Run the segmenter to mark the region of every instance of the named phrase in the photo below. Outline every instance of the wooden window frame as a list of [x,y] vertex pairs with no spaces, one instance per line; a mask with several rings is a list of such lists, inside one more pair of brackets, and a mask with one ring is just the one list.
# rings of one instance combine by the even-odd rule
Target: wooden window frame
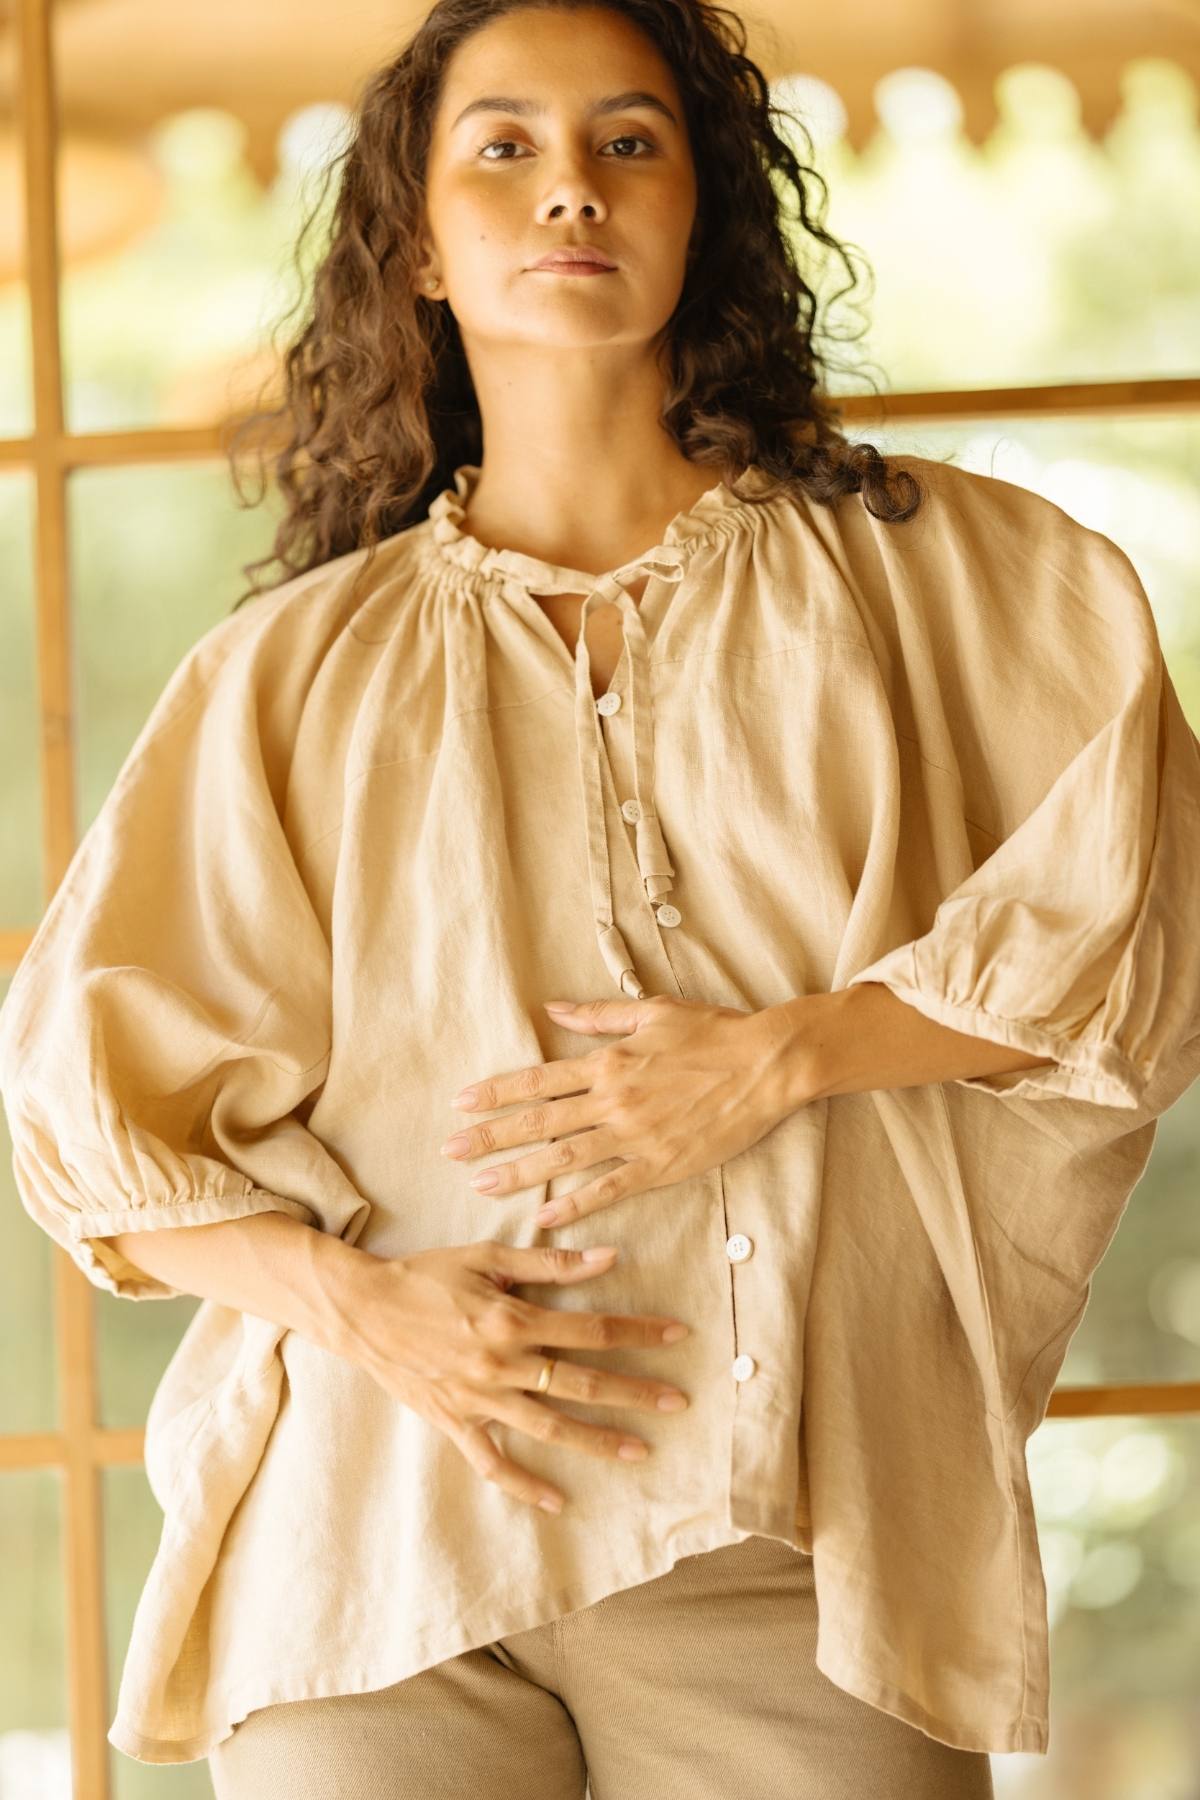
[[[47,904],[65,872],[77,843],[67,517],[67,480],[74,469],[192,461],[223,457],[228,420],[208,426],[73,434],[64,429],[56,195],[57,142],[50,0],[19,0],[16,15],[34,404],[33,435],[0,440],[0,468],[33,471],[35,498],[36,645],[42,787],[42,832]],[[109,1717],[102,1521],[102,1470],[144,1462],[144,1430],[104,1427],[97,1420],[95,1289],[60,1246],[53,1255],[53,1298],[60,1395],[59,1429],[37,1433],[0,1433],[0,1477],[13,1470],[56,1470],[62,1479],[68,1709],[75,1797],[110,1800]],[[1200,376],[838,397],[846,420],[882,422],[1194,413],[1200,410]],[[1145,1382],[1056,1388],[1047,1415],[1060,1418],[1200,1413],[1200,1382]],[[0,973],[13,971],[32,938],[32,930],[0,929]]]

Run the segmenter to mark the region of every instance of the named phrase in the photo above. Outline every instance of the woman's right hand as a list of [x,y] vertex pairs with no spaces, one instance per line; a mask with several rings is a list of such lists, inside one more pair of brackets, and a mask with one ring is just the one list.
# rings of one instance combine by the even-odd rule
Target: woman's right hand
[[615,1458],[631,1440],[626,1432],[580,1421],[545,1403],[546,1398],[658,1411],[661,1397],[679,1392],[660,1380],[618,1374],[571,1360],[557,1360],[547,1394],[533,1397],[548,1351],[660,1345],[672,1318],[541,1307],[508,1291],[516,1284],[575,1285],[613,1269],[615,1250],[600,1262],[584,1262],[582,1252],[553,1245],[525,1247],[484,1240],[462,1246],[436,1248],[393,1259],[375,1258],[360,1288],[352,1334],[362,1353],[354,1357],[391,1394],[445,1433],[479,1474],[526,1503],[557,1502],[550,1510],[561,1510],[563,1495],[502,1454],[487,1430],[489,1421],[502,1422],[544,1442],[571,1446],[597,1457]]

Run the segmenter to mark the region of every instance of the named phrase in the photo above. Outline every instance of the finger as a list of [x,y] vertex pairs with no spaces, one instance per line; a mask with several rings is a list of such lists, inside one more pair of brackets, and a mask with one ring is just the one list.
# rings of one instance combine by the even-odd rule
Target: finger
[[627,1160],[594,1181],[557,1195],[535,1213],[535,1222],[542,1227],[576,1222],[631,1195],[644,1192],[656,1182],[653,1173],[637,1160]]
[[[669,1315],[629,1315],[582,1312],[543,1307],[517,1299],[516,1319],[530,1339],[553,1346],[591,1349],[630,1345],[643,1347],[677,1341],[688,1334],[689,1328]],[[501,1274],[522,1285],[578,1280],[581,1267],[584,1274],[605,1271],[612,1263],[588,1264],[582,1261],[587,1252],[550,1245],[526,1247],[487,1241],[472,1247],[481,1257],[481,1272]]]
[[467,1261],[478,1272],[505,1278],[510,1283],[569,1283],[607,1272],[619,1254],[618,1246],[598,1246],[576,1249],[550,1244],[517,1247],[498,1240],[484,1239],[468,1247],[473,1254]]
[[538,1064],[488,1079],[471,1082],[468,1089],[474,1097],[470,1105],[451,1107],[455,1111],[474,1112],[493,1111],[503,1106],[536,1098],[542,1100],[586,1092],[591,1086],[596,1074],[594,1052],[575,1058],[560,1059],[550,1064]]
[[[688,1397],[670,1383],[645,1377],[624,1375],[563,1359],[555,1359],[551,1379],[552,1393],[538,1394],[538,1383],[544,1371],[547,1358],[539,1346],[528,1355],[516,1357],[495,1372],[494,1379],[503,1385],[543,1398],[588,1404],[627,1407],[649,1412],[686,1410]],[[660,1401],[665,1397],[678,1398],[682,1405],[661,1406]]]
[[502,1453],[483,1424],[464,1423],[450,1431],[449,1435],[468,1463],[484,1478],[525,1503],[536,1506],[545,1501],[551,1502],[551,1510],[560,1511],[565,1498],[557,1488],[543,1484],[529,1471]]
[[649,996],[639,1000],[630,998],[621,1000],[608,999],[571,1002],[562,1007],[547,1008],[553,1020],[570,1029],[611,1034],[634,1032],[645,1020],[656,999],[666,998],[658,996]]
[[689,1327],[668,1315],[639,1315],[565,1310],[517,1302],[529,1306],[523,1320],[519,1316],[518,1329],[549,1347],[597,1350],[626,1346],[651,1347],[674,1343],[689,1335]]
[[554,1142],[571,1133],[593,1127],[593,1122],[587,1115],[589,1095],[580,1094],[548,1104],[540,1102],[527,1105],[519,1111],[501,1114],[468,1129],[466,1123],[457,1126],[454,1134],[468,1139],[467,1148],[447,1159],[461,1164],[482,1155],[519,1145],[532,1146],[540,1142]]
[[[570,1172],[590,1168],[621,1153],[611,1127],[591,1125],[549,1140],[551,1146],[527,1150],[524,1155],[479,1169],[469,1182],[473,1187],[478,1176],[495,1176],[495,1184],[478,1191],[490,1198],[506,1198],[514,1193]],[[520,1140],[520,1132],[513,1136]]]
[[[489,1403],[495,1407],[494,1417],[542,1443],[556,1447],[574,1448],[601,1460],[640,1461],[653,1452],[644,1440],[623,1429],[596,1425],[576,1419],[541,1400],[515,1393]],[[622,1451],[635,1450],[635,1455],[622,1455]]]

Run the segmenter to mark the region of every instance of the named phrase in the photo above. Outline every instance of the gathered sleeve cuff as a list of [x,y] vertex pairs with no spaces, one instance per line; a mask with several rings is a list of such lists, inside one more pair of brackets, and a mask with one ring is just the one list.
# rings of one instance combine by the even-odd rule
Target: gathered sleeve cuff
[[1016,661],[1010,606],[1002,649],[989,641],[986,621],[966,647],[956,672],[972,731],[987,758],[987,796],[1003,825],[991,854],[938,903],[928,929],[857,970],[846,985],[877,981],[936,1023],[1054,1061],[1044,1067],[957,1078],[961,1086],[1032,1099],[1062,1096],[1123,1109],[1138,1108],[1152,1083],[1160,1106],[1194,1079],[1200,1030],[1200,750],[1165,665],[1148,599],[1127,556],[1104,536],[1075,525],[1052,588],[1034,583],[1020,599],[1034,621],[1041,599],[1059,632],[1057,654],[1040,638],[1039,667]]

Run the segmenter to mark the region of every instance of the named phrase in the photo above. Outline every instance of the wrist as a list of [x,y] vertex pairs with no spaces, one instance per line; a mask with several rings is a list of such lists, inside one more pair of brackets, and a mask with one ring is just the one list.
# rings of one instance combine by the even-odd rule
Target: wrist
[[777,1108],[782,1118],[821,1096],[835,1080],[834,1055],[839,1038],[837,1028],[846,990],[801,996],[766,1008],[760,1015],[775,1041],[774,1072],[777,1085]]
[[372,1311],[369,1300],[384,1264],[383,1259],[334,1235],[319,1231],[309,1231],[308,1252],[310,1279],[304,1284],[302,1300],[304,1315],[298,1327],[301,1334],[337,1356],[365,1366],[372,1341],[363,1328]]

